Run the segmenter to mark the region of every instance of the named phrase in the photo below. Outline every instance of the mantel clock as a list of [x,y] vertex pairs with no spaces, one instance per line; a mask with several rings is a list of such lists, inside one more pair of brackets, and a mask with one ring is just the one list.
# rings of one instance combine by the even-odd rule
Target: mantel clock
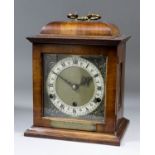
[[116,145],[120,145],[120,141],[127,126],[129,121],[123,117],[124,78],[125,68],[125,52],[126,42],[130,37],[121,35],[119,29],[116,25],[104,22],[96,21],[102,17],[97,14],[90,14],[81,17],[76,14],[69,13],[68,17],[71,21],[57,21],[51,22],[42,28],[40,34],[26,38],[33,44],[33,126],[24,133],[25,136],[40,137],[90,142]]

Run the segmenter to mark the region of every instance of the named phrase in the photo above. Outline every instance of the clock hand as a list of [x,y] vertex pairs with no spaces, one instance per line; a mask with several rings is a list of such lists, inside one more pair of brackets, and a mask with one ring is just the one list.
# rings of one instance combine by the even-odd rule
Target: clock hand
[[76,91],[77,90],[78,90],[80,86],[85,86],[85,85],[89,86],[90,82],[92,81],[92,77],[86,77],[82,76],[81,80],[82,81],[78,84],[71,83],[71,85],[72,89]]
[[72,87],[73,87],[74,84],[73,84],[69,81],[58,74],[53,71],[52,72],[65,82]]
[[71,86],[71,88],[75,91],[80,87],[76,84],[72,83],[58,74],[53,71],[52,72],[65,82],[70,86]]
[[86,77],[82,76],[80,84],[77,86],[83,86],[81,85],[85,86],[85,85],[89,86],[90,82],[92,81],[92,77]]

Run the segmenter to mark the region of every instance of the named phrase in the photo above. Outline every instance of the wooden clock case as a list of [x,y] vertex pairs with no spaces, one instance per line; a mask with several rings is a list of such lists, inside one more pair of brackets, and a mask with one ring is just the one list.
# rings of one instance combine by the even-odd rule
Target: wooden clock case
[[[114,145],[120,145],[120,141],[127,127],[129,120],[123,117],[124,101],[123,103],[124,93],[124,85],[125,63],[125,53],[126,41],[131,37],[127,36],[121,36],[118,27],[112,24],[102,22],[76,21],[62,21],[60,22],[52,22],[44,26],[41,31],[39,35],[33,36],[27,38],[33,45],[33,126],[27,130],[24,134],[25,136],[40,137],[80,141],[99,143]],[[96,131],[94,132],[78,130],[64,129],[55,128],[51,127],[51,123],[52,119],[48,119],[43,116],[43,78],[42,55],[46,53],[51,54],[86,55],[102,55],[108,57],[105,90],[105,100],[106,104],[105,109],[105,119],[104,123],[95,123]]]

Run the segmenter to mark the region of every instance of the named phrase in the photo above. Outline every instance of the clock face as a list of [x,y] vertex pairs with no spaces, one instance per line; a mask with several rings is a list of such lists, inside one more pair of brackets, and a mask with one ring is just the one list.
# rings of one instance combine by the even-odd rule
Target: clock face
[[86,59],[82,58],[78,56],[69,56],[58,61],[50,70],[47,77],[46,86],[47,91],[49,99],[51,102],[58,110],[67,115],[69,115],[74,117],[79,116],[84,116],[89,114],[96,110],[100,105],[102,102],[104,94],[104,80],[102,75],[100,71],[93,63]]

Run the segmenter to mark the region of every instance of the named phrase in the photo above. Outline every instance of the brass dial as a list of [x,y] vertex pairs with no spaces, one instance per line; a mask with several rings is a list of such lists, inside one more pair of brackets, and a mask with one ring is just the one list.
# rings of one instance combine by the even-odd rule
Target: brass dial
[[100,104],[102,100],[104,91],[104,84],[102,76],[100,72],[95,65],[90,62],[87,60],[77,56],[71,56],[73,57],[68,57],[63,59],[56,63],[54,67],[51,70],[48,76],[47,83],[47,91],[50,99],[57,109],[66,114],[74,116],[79,116],[86,115],[90,113],[96,109]]

